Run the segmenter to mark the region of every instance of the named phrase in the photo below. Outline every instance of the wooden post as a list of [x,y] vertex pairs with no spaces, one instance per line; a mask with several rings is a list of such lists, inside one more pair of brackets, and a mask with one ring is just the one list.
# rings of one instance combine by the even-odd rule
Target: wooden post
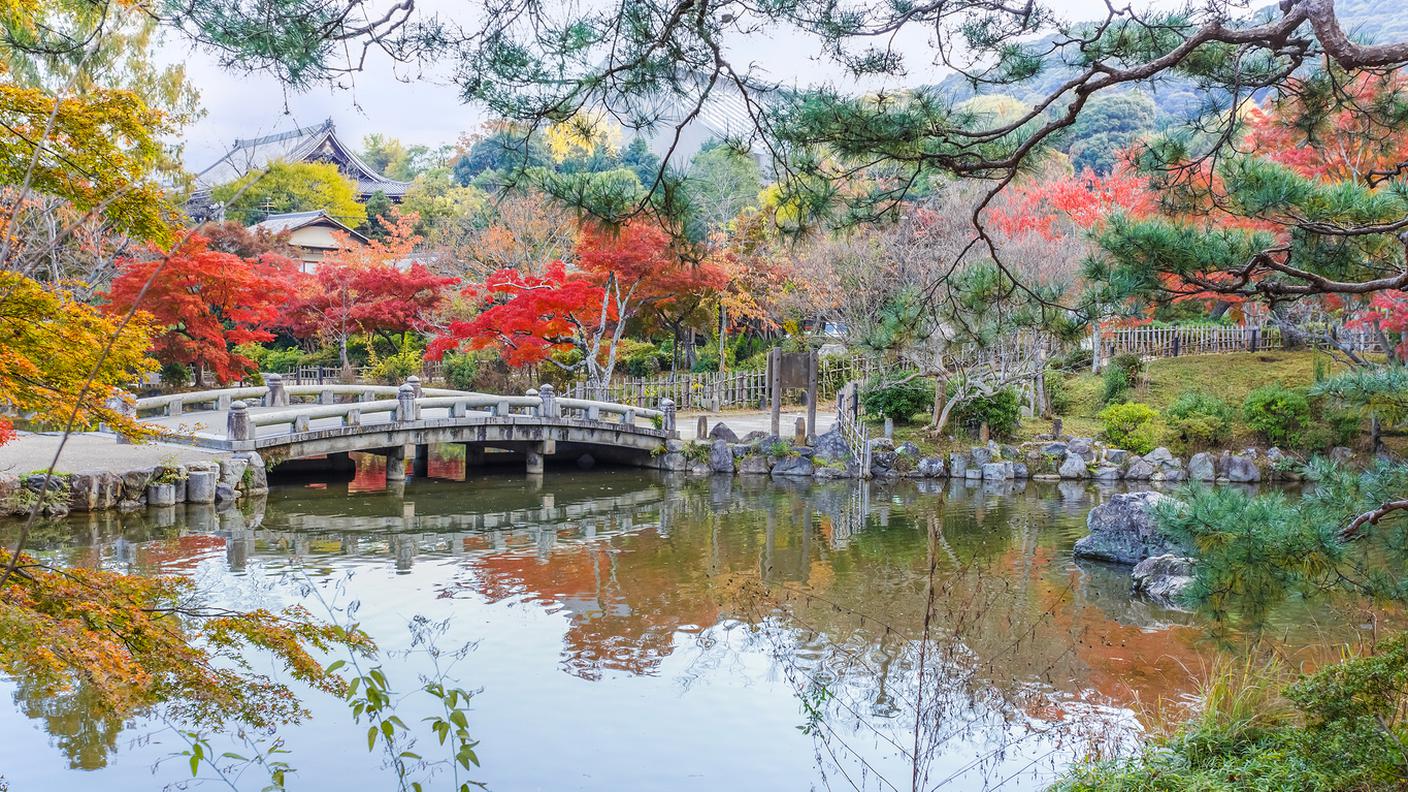
[[780,421],[782,390],[781,385],[781,358],[782,352],[780,347],[774,347],[770,352],[768,369],[769,373],[770,402],[771,406],[770,434],[776,436],[780,434]]
[[806,427],[805,431],[802,435],[804,443],[810,443],[816,435],[816,420],[818,389],[819,359],[818,352],[814,350],[809,354],[808,361],[807,406]]

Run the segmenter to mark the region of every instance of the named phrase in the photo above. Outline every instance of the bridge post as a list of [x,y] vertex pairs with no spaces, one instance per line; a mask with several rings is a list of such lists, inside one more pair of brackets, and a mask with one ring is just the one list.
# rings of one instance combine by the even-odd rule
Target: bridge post
[[386,450],[386,478],[388,482],[399,481],[404,481],[406,477],[405,468],[405,446],[392,446]]
[[545,447],[546,442],[529,442],[526,453],[526,472],[530,474],[540,474],[544,472]]
[[559,417],[557,404],[553,386],[550,384],[544,384],[539,387],[538,393],[541,401],[540,416],[546,418],[554,418]]
[[416,386],[408,381],[400,386],[398,390],[397,405],[394,418],[398,422],[408,422],[416,419]]
[[[135,401],[128,393],[120,391],[106,399],[106,406],[111,410],[128,419],[135,421],[137,416]],[[115,439],[118,444],[130,444],[129,440],[118,434]],[[112,427],[104,427],[110,429]]]
[[410,375],[405,382],[413,387],[414,395],[416,398],[420,398],[423,394],[422,390],[421,379],[415,375]]
[[253,439],[253,428],[250,423],[246,402],[238,400],[232,403],[227,418],[227,438],[231,441],[245,441]]
[[676,406],[673,400],[667,398],[660,401],[660,408],[663,413],[662,429],[667,433],[674,434],[676,430]]
[[[531,388],[525,392],[526,397],[535,398],[539,398],[540,396],[539,392],[536,388]],[[536,415],[541,413],[540,407],[530,407],[530,414]]]
[[275,407],[285,407],[289,405],[288,395],[282,375],[278,373],[263,374],[265,383],[268,389],[263,399],[264,406]]

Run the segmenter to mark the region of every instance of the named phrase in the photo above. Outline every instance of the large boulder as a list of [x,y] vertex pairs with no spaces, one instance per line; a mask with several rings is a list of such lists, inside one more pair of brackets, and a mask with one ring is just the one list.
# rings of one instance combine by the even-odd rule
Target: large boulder
[[986,446],[977,446],[971,448],[969,454],[974,467],[981,468],[985,465],[993,461],[995,455],[990,447]]
[[1216,459],[1211,453],[1201,452],[1193,455],[1190,459],[1188,465],[1188,479],[1196,481],[1214,481],[1217,476],[1217,469]]
[[1153,465],[1141,457],[1135,457],[1131,462],[1125,472],[1125,479],[1135,481],[1147,481],[1151,479],[1155,473],[1155,469]]
[[717,441],[721,440],[730,443],[738,442],[738,437],[734,431],[723,422],[719,422],[712,427],[708,433],[708,438]]
[[1101,465],[1092,476],[1095,480],[1104,482],[1117,481],[1122,478],[1123,472],[1120,467],[1112,465]]
[[1137,563],[1131,573],[1132,587],[1134,592],[1161,604],[1175,607],[1181,604],[1181,596],[1195,580],[1195,559],[1173,554],[1164,554],[1150,557]]
[[997,481],[1013,479],[1012,462],[988,462],[981,467],[982,479],[986,481]]
[[1087,463],[1095,461],[1097,457],[1097,448],[1096,444],[1092,438],[1073,438],[1066,445],[1066,450],[1068,455],[1073,453],[1081,457],[1083,461]]
[[842,478],[855,477],[855,465],[848,446],[838,427],[817,437],[813,445],[813,453],[814,475],[819,478]]
[[1225,474],[1229,482],[1240,483],[1253,483],[1261,481],[1261,472],[1253,455],[1244,452],[1240,454],[1230,454],[1226,460]]
[[969,458],[966,452],[956,452],[950,453],[949,464],[949,470],[951,478],[962,478],[966,477],[970,462]]
[[919,460],[916,471],[919,476],[925,478],[941,478],[946,476],[946,470],[944,462],[941,457],[926,457]]
[[768,457],[760,454],[750,454],[738,459],[737,472],[741,474],[764,475],[770,473],[772,465]]
[[1153,480],[1175,482],[1184,480],[1186,476],[1182,461],[1176,457],[1166,447],[1159,447],[1144,456],[1143,460],[1152,466],[1153,471],[1150,477]]
[[1185,555],[1177,545],[1158,530],[1151,511],[1156,504],[1176,502],[1171,498],[1158,492],[1147,491],[1143,492],[1116,494],[1089,512],[1087,519],[1088,534],[1076,542],[1073,551],[1075,556],[1132,565],[1152,556],[1176,553]]
[[783,476],[790,477],[809,477],[813,475],[814,467],[812,460],[804,456],[799,455],[784,457],[778,460],[771,470],[771,475],[775,477]]
[[1068,450],[1065,458],[1058,470],[1059,475],[1064,479],[1081,479],[1089,476],[1086,459],[1074,450]]
[[708,464],[711,472],[718,473],[733,473],[735,469],[733,454],[726,439],[720,438],[713,441],[709,449]]

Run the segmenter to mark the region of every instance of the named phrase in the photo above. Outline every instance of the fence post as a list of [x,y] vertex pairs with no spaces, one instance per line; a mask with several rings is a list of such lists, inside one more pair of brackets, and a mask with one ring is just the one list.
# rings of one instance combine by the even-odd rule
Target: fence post
[[412,375],[407,378],[406,383],[412,386],[415,398],[420,398],[423,394],[420,376]]
[[247,409],[247,405],[242,399],[232,402],[227,418],[227,438],[231,441],[245,441],[254,439]]
[[669,434],[673,435],[676,430],[676,405],[674,401],[670,399],[662,399],[660,403],[660,408],[663,413],[662,429]]
[[415,386],[408,381],[398,388],[397,405],[394,416],[396,422],[406,422],[415,420],[416,405]]

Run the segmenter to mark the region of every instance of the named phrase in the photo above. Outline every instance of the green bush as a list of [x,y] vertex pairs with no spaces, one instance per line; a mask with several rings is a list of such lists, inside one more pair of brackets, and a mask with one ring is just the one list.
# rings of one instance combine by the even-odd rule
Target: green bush
[[1292,389],[1279,384],[1273,384],[1260,387],[1248,394],[1243,404],[1243,417],[1248,426],[1272,445],[1302,449],[1306,444],[1306,430],[1311,426],[1312,416],[1310,402],[1304,390]]
[[1125,353],[1114,356],[1106,365],[1102,376],[1104,388],[1101,400],[1108,405],[1125,400],[1129,391],[1135,386],[1143,369],[1143,362],[1139,356],[1133,354]]
[[262,370],[273,372],[286,373],[294,372],[298,367],[304,363],[306,356],[303,351],[295,347],[268,350],[260,362]]
[[453,352],[445,355],[443,359],[443,367],[445,379],[451,388],[462,390],[473,390],[478,373],[478,361],[471,355]]
[[1069,390],[1066,374],[1058,369],[1054,368],[1047,368],[1043,374],[1043,382],[1051,412],[1057,415],[1067,415],[1074,405],[1074,400]]
[[398,384],[403,382],[411,375],[420,375],[423,366],[422,351],[410,347],[400,352],[373,361],[371,365],[370,378],[385,384]]
[[162,385],[171,388],[180,388],[189,385],[193,380],[192,370],[188,366],[178,363],[166,363],[160,367],[160,376]]
[[1157,440],[1157,426],[1158,412],[1149,405],[1137,402],[1129,402],[1109,405],[1100,412],[1098,416],[1103,425],[1102,434],[1105,440],[1118,447],[1136,454],[1147,454],[1155,448]]
[[1165,411],[1169,444],[1182,454],[1195,449],[1214,446],[1225,440],[1231,434],[1236,413],[1233,407],[1221,399],[1196,390],[1182,392]]
[[963,427],[973,431],[978,430],[984,423],[988,424],[990,436],[997,438],[1008,438],[1015,434],[1020,423],[1020,397],[1014,389],[1006,388],[996,392],[990,396],[973,398],[955,407],[950,419]]
[[670,363],[670,353],[651,343],[627,339],[622,339],[618,351],[621,370],[633,377],[650,377],[656,375]]
[[[868,415],[884,418],[888,417],[897,422],[907,422],[916,414],[929,410],[932,406],[936,389],[932,381],[917,377],[904,382],[886,381],[877,378],[867,382],[861,397],[861,404]],[[902,378],[909,372],[897,372],[897,377]]]

